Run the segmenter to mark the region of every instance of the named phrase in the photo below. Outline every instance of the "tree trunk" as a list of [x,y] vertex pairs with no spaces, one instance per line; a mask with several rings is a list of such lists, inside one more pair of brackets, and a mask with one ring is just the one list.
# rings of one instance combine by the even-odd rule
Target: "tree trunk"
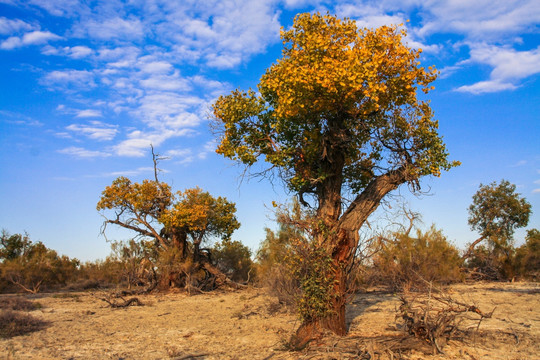
[[[334,222],[333,230],[325,234],[317,234],[323,238],[318,240],[319,245],[323,245],[331,256],[335,281],[332,289],[333,293],[331,308],[331,315],[318,319],[312,319],[303,323],[291,340],[291,345],[295,348],[299,349],[305,346],[308,342],[321,336],[323,330],[329,330],[338,335],[344,335],[348,332],[345,315],[345,307],[349,293],[348,284],[348,276],[352,266],[359,241],[359,230],[371,213],[375,211],[383,198],[390,192],[394,190],[401,184],[409,180],[406,166],[395,170],[391,171],[374,179],[355,199],[339,219]],[[335,197],[331,197],[331,204],[324,208],[323,214],[335,214],[332,208],[332,203],[335,207]],[[322,220],[330,220],[330,216]]]

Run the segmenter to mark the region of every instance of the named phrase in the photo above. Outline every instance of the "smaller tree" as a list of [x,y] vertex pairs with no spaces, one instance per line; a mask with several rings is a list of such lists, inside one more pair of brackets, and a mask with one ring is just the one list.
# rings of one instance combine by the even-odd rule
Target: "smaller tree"
[[[532,207],[516,190],[516,186],[504,179],[498,184],[494,182],[488,185],[481,184],[478,190],[473,197],[473,202],[469,208],[469,217],[468,222],[472,229],[480,232],[480,237],[471,244],[464,256],[467,261],[467,265],[475,274],[492,279],[508,279],[514,276],[513,254],[514,256],[513,236],[516,229],[527,226]],[[481,241],[486,241],[486,246],[475,248]]]
[[531,210],[531,205],[515,191],[517,187],[506,180],[502,180],[500,184],[492,183],[488,185],[481,184],[478,190],[473,197],[473,202],[469,208],[469,217],[468,222],[472,229],[480,232],[480,237],[470,245],[465,257],[470,256],[475,246],[482,241],[486,239],[490,249],[495,251],[508,249],[512,244],[515,229],[527,226]]
[[[236,209],[235,204],[222,197],[214,197],[198,187],[173,193],[169,185],[158,180],[157,162],[160,158],[153,153],[155,176],[154,180],[143,180],[141,184],[124,177],[117,178],[111,185],[106,187],[97,205],[97,210],[102,211],[105,218],[103,232],[109,223],[134,231],[137,239],[152,244],[151,249],[152,256],[147,257],[158,269],[161,286],[183,286],[189,289],[198,288],[211,289],[227,281],[226,276],[211,263],[210,249],[201,246],[212,237],[229,241],[232,234],[240,225],[235,215]],[[114,217],[105,217],[107,209],[114,211]]]

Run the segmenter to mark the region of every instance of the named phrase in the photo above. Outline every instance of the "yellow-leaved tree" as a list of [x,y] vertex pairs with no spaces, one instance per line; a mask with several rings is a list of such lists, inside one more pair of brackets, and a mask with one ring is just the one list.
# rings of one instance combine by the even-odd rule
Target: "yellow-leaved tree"
[[[309,272],[313,278],[305,279],[303,292],[309,296],[300,299],[303,308],[308,309],[296,334],[297,345],[301,345],[326,328],[338,334],[346,334],[345,305],[348,291],[347,280],[359,241],[359,230],[386,195],[405,183],[414,191],[420,190],[419,178],[428,175],[439,176],[441,172],[459,164],[450,161],[429,104],[417,97],[418,90],[428,93],[438,72],[433,68],[423,69],[418,61],[421,51],[409,48],[404,43],[405,32],[395,27],[383,26],[376,29],[359,29],[354,21],[333,16],[306,13],[297,15],[291,29],[280,33],[284,43],[283,56],[263,74],[257,91],[235,91],[218,99],[213,106],[213,115],[219,139],[218,153],[249,166],[261,158],[275,170],[304,206],[313,206],[315,215],[310,226],[311,247],[321,263],[310,268],[327,270]],[[309,295],[314,289],[320,295],[311,306]]]

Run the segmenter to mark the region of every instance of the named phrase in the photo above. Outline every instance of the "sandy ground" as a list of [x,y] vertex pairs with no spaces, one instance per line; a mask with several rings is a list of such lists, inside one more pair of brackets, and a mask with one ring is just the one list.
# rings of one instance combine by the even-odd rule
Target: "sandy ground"
[[30,313],[47,321],[49,325],[41,331],[0,341],[0,358],[5,359],[347,359],[390,358],[421,359],[540,359],[540,285],[529,283],[502,284],[498,283],[481,284],[452,286],[451,293],[456,299],[475,304],[486,312],[495,309],[492,318],[483,320],[479,330],[466,338],[450,341],[444,348],[445,354],[432,355],[413,350],[400,354],[385,350],[385,344],[402,334],[398,328],[395,317],[399,301],[395,295],[375,291],[357,296],[348,307],[347,316],[350,327],[349,335],[341,338],[330,336],[319,342],[314,342],[301,352],[289,352],[284,347],[285,342],[299,324],[294,316],[280,307],[276,298],[269,296],[261,289],[254,289],[189,296],[182,294],[162,294],[138,296],[145,305],[114,309],[100,299],[106,295],[101,292],[43,294],[31,297],[44,307]]

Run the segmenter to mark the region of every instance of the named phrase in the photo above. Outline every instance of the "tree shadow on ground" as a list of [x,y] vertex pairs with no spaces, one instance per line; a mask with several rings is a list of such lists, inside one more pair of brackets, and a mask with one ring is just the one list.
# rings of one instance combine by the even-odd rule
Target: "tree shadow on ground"
[[540,288],[536,287],[519,288],[501,287],[502,288],[494,287],[490,287],[485,289],[487,291],[502,292],[506,292],[524,294],[540,294]]
[[346,310],[346,321],[347,327],[350,331],[350,327],[355,318],[365,313],[372,312],[379,312],[384,310],[377,306],[378,304],[386,301],[390,301],[395,299],[395,295],[390,292],[386,291],[370,291],[368,292],[363,292],[355,294],[351,302],[347,305]]

